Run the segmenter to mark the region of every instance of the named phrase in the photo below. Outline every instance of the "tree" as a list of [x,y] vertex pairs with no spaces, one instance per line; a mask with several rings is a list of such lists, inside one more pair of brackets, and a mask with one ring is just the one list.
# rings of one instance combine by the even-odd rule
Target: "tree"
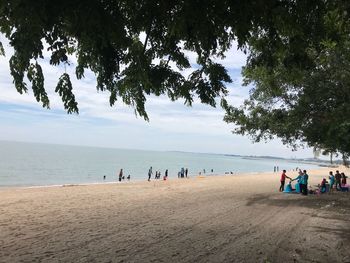
[[329,155],[330,159],[330,163],[333,164],[333,158],[334,156],[338,157],[338,155],[336,151],[337,150],[331,149],[322,149],[322,154],[325,155]]
[[[271,50],[268,46],[271,40],[264,34],[255,34],[249,42],[251,50],[247,65],[244,69],[245,85],[254,84],[249,98],[242,107],[227,106],[226,121],[238,125],[234,132],[241,134],[249,134],[254,141],[271,138],[275,136],[280,137],[284,143],[296,146],[300,142],[316,148],[328,149],[332,152],[340,152],[345,159],[349,156],[350,150],[350,36],[350,23],[348,14],[340,4],[327,11],[323,18],[324,31],[323,38],[318,42],[309,41],[308,45],[304,47],[297,57],[290,53],[288,42],[292,41],[292,38],[280,39],[276,42],[279,48]],[[266,60],[265,53],[273,52]]]
[[[264,54],[266,62],[272,59],[281,39],[291,36],[295,39],[288,44],[290,55],[303,62],[304,49],[309,41],[316,43],[324,31],[321,21],[331,2],[318,0],[302,1],[277,0],[265,1],[249,1],[181,0],[147,1],[123,0],[99,0],[89,1],[67,0],[58,1],[40,0],[1,0],[0,5],[0,32],[4,34],[14,49],[14,54],[10,60],[10,67],[15,87],[19,93],[26,92],[30,84],[37,101],[42,103],[43,107],[50,108],[50,103],[44,85],[44,77],[39,61],[46,46],[51,55],[50,63],[57,66],[61,64],[69,63],[68,54],[75,54],[79,62],[75,65],[77,79],[83,78],[86,68],[96,73],[98,90],[111,92],[109,102],[112,107],[119,97],[125,104],[134,106],[136,113],[148,120],[145,105],[147,95],[166,95],[172,100],[183,98],[186,105],[191,105],[196,96],[202,102],[216,107],[218,97],[222,106],[227,106],[225,99],[227,92],[225,84],[231,80],[224,67],[214,61],[213,57],[223,57],[225,52],[229,49],[233,40],[237,40],[240,48],[246,49],[248,40],[255,32],[271,37],[269,44],[269,52]],[[69,74],[64,74],[60,77],[56,90],[61,96],[68,113],[79,112]],[[185,51],[194,51],[197,55],[197,67],[187,78],[181,70],[191,67]],[[0,53],[5,53],[0,42]]]

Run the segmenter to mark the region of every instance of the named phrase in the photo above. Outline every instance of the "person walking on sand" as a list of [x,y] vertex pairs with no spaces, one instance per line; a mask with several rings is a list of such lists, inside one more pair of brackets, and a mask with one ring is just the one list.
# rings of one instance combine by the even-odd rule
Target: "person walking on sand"
[[281,192],[285,191],[284,190],[285,182],[286,178],[290,179],[291,180],[293,179],[289,177],[286,175],[286,170],[283,170],[282,174],[281,175],[280,182],[281,184],[279,190]]
[[119,173],[119,182],[123,181],[122,180],[123,174],[123,169],[121,169]]
[[148,181],[152,180],[151,179],[152,173],[152,165],[149,169],[148,174]]

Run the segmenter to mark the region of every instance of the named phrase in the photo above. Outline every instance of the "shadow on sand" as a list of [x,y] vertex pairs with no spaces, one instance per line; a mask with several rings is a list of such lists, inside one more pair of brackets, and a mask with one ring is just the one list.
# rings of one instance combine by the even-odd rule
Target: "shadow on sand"
[[336,220],[342,224],[330,227],[328,226],[315,226],[314,230],[319,233],[327,233],[335,235],[339,238],[348,242],[350,242],[350,193],[337,193],[321,195],[322,196],[314,195],[302,196],[299,194],[263,194],[255,195],[248,199],[247,206],[264,205],[282,207],[303,207],[311,209],[310,216],[320,218],[326,220]]

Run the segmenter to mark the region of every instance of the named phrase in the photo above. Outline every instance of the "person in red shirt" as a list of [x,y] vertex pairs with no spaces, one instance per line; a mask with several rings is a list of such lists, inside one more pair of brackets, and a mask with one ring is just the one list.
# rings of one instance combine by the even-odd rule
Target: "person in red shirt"
[[284,187],[286,178],[290,179],[291,181],[291,178],[286,175],[286,170],[282,170],[284,171],[282,172],[280,181],[281,183],[279,190],[281,192],[285,191],[284,190]]

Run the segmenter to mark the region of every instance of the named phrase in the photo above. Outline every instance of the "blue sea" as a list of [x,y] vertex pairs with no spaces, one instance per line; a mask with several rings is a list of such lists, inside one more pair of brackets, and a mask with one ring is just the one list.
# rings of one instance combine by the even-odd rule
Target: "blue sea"
[[[279,159],[260,159],[214,154],[194,153],[167,151],[151,151],[107,148],[31,143],[0,141],[0,187],[23,186],[33,186],[113,182],[117,181],[119,172],[122,167],[125,177],[130,174],[132,180],[146,180],[149,167],[153,166],[153,172],[160,171],[163,176],[165,170],[169,169],[169,178],[175,178],[182,167],[188,168],[190,176],[201,174],[212,176],[229,172],[234,174],[250,172],[262,172],[273,171],[274,166],[279,166],[280,171],[284,169],[289,170],[300,167],[308,169],[317,167],[311,164],[305,164]],[[107,180],[102,180],[105,175]]]

